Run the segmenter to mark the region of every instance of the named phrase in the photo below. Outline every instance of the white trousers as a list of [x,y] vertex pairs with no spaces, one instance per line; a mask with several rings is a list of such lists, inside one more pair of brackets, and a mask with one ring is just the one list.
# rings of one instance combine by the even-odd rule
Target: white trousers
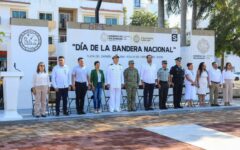
[[121,92],[121,88],[110,88],[110,99],[109,104],[110,112],[111,112],[115,111],[113,110],[120,111],[120,100]]

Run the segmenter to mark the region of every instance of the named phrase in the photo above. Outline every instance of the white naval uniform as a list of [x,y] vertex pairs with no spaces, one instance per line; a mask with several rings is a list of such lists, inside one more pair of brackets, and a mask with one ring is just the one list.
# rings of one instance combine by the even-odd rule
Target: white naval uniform
[[123,67],[119,64],[112,64],[108,67],[107,74],[107,84],[111,85],[110,86],[110,97],[109,104],[110,112],[113,112],[114,110],[119,112],[120,110],[120,103],[121,89],[121,85],[124,84],[123,71]]

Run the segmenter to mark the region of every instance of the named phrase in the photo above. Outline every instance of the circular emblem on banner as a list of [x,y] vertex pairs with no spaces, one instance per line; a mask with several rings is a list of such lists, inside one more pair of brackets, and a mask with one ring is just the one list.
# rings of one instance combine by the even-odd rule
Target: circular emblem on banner
[[19,44],[22,49],[28,52],[34,52],[38,50],[41,46],[42,42],[42,39],[39,33],[31,29],[29,29],[24,31],[20,34],[19,39]]
[[208,41],[204,39],[202,39],[198,42],[197,46],[198,50],[202,53],[204,54],[208,52],[210,47]]
[[108,35],[107,34],[103,32],[101,35],[101,40],[104,42],[106,42],[108,38]]
[[133,40],[136,44],[137,43],[140,41],[140,36],[136,34],[135,36],[134,34]]

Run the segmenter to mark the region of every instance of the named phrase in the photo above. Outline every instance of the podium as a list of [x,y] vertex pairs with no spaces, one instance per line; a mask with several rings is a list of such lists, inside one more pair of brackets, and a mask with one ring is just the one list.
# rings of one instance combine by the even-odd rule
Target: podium
[[4,106],[4,110],[3,114],[0,114],[0,121],[6,121],[17,120],[21,120],[22,118],[22,116],[17,112],[18,100],[18,94],[19,90],[20,78],[23,77],[23,73],[21,72],[0,72],[0,77],[3,78],[3,90]]

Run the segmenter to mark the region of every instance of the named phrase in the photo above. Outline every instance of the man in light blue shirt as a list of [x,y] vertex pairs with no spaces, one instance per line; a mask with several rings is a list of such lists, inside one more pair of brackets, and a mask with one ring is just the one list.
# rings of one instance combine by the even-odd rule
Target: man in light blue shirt
[[62,97],[63,103],[63,114],[65,115],[69,115],[67,109],[67,104],[68,90],[70,89],[71,81],[71,75],[69,69],[67,65],[65,65],[64,58],[63,56],[59,56],[58,59],[58,65],[57,65],[53,68],[52,75],[52,84],[56,92],[56,116],[59,116],[60,110],[60,102]]

